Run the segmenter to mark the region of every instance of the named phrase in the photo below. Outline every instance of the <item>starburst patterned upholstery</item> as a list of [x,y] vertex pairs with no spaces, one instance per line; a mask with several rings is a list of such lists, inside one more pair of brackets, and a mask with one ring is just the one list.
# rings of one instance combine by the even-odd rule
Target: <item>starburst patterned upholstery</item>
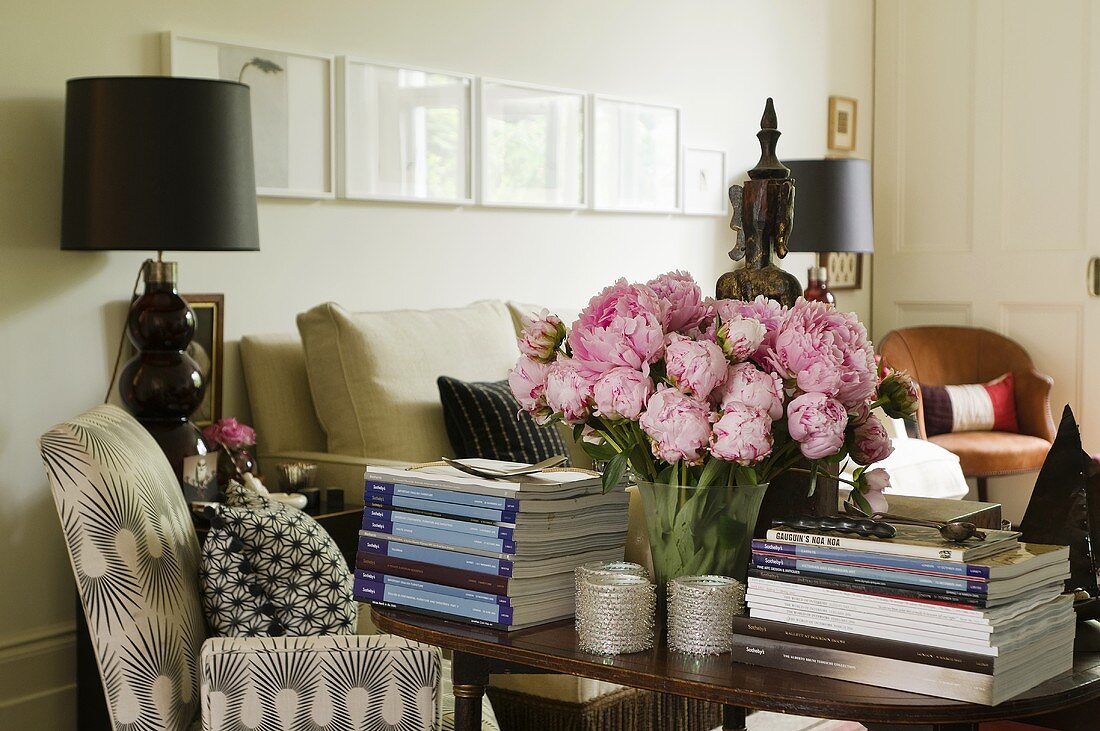
[[112,726],[119,731],[181,731],[191,728],[201,706],[202,727],[208,731],[278,730],[435,731],[441,727],[440,654],[436,649],[388,636],[221,638],[206,640],[198,578],[199,549],[189,511],[170,465],[149,433],[122,409],[102,405],[43,434],[40,449],[55,499],[106,695]]

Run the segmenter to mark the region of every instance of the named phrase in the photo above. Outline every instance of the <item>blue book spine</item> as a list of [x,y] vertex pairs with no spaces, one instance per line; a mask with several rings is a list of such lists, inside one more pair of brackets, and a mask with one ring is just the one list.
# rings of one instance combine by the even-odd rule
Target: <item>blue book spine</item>
[[367,494],[365,498],[365,504],[371,506],[393,508],[401,508],[464,518],[468,518],[505,523],[516,523],[516,513],[507,511],[421,499],[379,494]]
[[519,512],[519,499],[467,492],[454,491],[438,488],[371,480],[366,480],[365,496],[384,495],[427,500],[501,510],[509,512]]
[[753,565],[759,568],[770,569],[793,570],[820,575],[842,576],[959,591],[983,595],[987,593],[987,585],[983,582],[969,581],[964,578],[952,578],[894,570],[870,568],[781,556],[773,556],[753,553]]
[[395,541],[381,540],[366,536],[360,536],[357,549],[362,552],[394,557],[431,564],[511,578],[514,565],[512,561],[492,558],[458,552],[427,547]]
[[355,598],[362,601],[378,601],[416,608],[499,624],[508,625],[512,624],[512,608],[487,603],[463,599],[449,595],[361,580],[357,579],[354,586]]
[[510,598],[506,596],[476,591],[440,584],[384,574],[368,570],[357,570],[355,574],[356,585],[360,582],[371,582],[409,589],[413,589],[440,594],[444,594],[464,599],[502,606],[511,607]]
[[885,568],[984,579],[989,580],[989,567],[956,562],[948,562],[912,557],[836,549],[810,545],[783,543],[757,539],[752,541],[752,550],[774,554],[780,554],[802,558],[814,558],[829,561],[841,561]]
[[487,524],[394,510],[369,505],[364,511],[362,528],[379,531],[381,529],[370,526],[383,523],[397,523],[456,532],[461,532],[484,537],[506,540],[514,540],[514,528]]
[[485,537],[463,533],[401,523],[373,521],[364,521],[364,530],[390,534],[397,538],[402,537],[459,548],[465,548],[501,554],[516,554],[516,544],[512,541]]

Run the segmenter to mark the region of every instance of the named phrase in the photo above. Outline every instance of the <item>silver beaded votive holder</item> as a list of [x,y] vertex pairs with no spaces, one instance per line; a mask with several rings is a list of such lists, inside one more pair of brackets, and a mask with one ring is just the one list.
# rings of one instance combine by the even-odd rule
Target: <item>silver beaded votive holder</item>
[[577,594],[581,592],[583,583],[586,578],[618,574],[637,575],[648,579],[648,573],[644,567],[636,563],[624,561],[593,561],[578,566],[575,570],[575,587]]
[[673,650],[692,654],[709,655],[726,653],[732,651],[733,616],[744,612],[745,586],[734,578],[712,575],[675,578],[668,583],[668,612],[667,627],[668,647]]
[[645,577],[632,574],[612,573],[613,574],[585,577],[577,598],[577,627],[580,649],[591,653],[603,655],[627,654],[651,649],[654,645],[655,627],[656,587]]

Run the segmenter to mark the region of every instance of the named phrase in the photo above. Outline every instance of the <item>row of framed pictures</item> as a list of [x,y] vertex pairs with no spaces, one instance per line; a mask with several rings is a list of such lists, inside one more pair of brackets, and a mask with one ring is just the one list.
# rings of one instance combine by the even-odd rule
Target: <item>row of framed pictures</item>
[[682,113],[678,108],[531,84],[329,55],[271,50],[170,33],[164,39],[165,68],[170,75],[228,79],[248,84],[251,89],[257,185],[259,195],[499,206],[717,215],[726,214],[724,151],[682,147]]

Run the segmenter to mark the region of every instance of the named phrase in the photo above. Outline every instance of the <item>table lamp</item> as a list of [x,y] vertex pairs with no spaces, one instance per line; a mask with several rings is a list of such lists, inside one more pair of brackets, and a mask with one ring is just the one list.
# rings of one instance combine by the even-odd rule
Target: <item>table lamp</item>
[[195,314],[177,292],[177,263],[163,260],[162,251],[224,251],[259,250],[249,88],[239,83],[216,80],[145,76],[82,78],[67,81],[61,246],[62,250],[157,250],[157,258],[144,261],[139,277],[145,281],[145,292],[131,302],[126,329],[138,353],[123,366],[118,389],[123,403],[155,437],[180,477],[186,456],[205,453],[200,434],[188,419],[202,401],[207,378],[186,351],[195,332]]
[[828,272],[821,262],[820,253],[873,253],[871,165],[868,160],[849,158],[785,161],[797,186],[796,209],[796,222],[788,239],[788,250],[794,252],[812,252],[818,255],[817,265],[809,270],[808,285],[804,295],[807,299],[832,302],[834,298],[827,286]]

